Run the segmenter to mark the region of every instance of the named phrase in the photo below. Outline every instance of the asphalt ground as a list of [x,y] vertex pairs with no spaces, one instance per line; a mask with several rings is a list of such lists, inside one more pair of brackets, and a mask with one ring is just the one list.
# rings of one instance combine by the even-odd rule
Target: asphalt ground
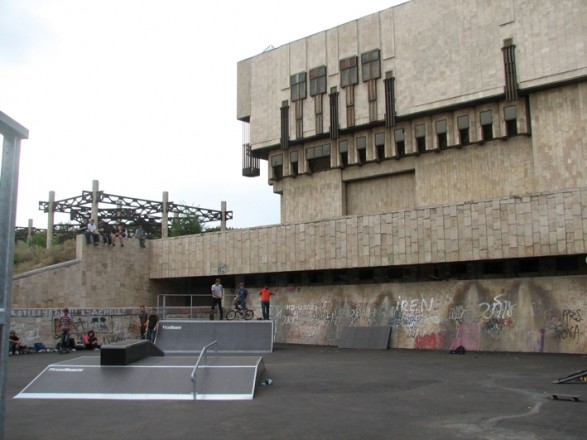
[[[18,399],[13,398],[50,364],[80,356],[100,356],[99,352],[80,352],[63,355],[46,353],[12,356],[9,360],[4,438],[8,440],[65,439],[71,440],[164,439],[404,439],[467,439],[566,440],[587,438],[587,382],[555,385],[553,381],[587,369],[587,355],[569,355],[469,352],[463,355],[432,351],[394,350],[362,350],[307,346],[276,345],[273,352],[263,356],[266,369],[262,379],[272,379],[272,385],[258,385],[254,399],[246,401],[134,401]],[[551,400],[551,394],[580,395],[580,401]]]

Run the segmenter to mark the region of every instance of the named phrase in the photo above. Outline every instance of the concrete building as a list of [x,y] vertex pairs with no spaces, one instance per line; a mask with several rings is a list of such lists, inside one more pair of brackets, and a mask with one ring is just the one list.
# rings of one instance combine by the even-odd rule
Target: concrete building
[[[119,285],[116,306],[147,297],[153,305],[160,294],[206,294],[217,275],[229,289],[244,279],[254,296],[267,283],[277,292],[270,312],[276,324],[276,342],[335,345],[346,327],[392,326],[390,348],[443,349],[463,345],[470,350],[587,353],[587,173],[585,165],[587,149],[587,4],[584,0],[542,1],[413,0],[239,61],[237,118],[243,122],[243,175],[257,176],[259,160],[267,160],[269,183],[281,199],[281,225],[155,240],[148,244],[149,260],[140,267],[148,274],[148,285],[139,296],[132,286],[144,286],[144,279]],[[109,271],[112,256],[103,255],[109,263],[80,264],[84,274],[75,276],[85,294],[83,307],[113,307],[97,291],[95,266]],[[24,277],[16,290],[24,294],[31,277]],[[82,245],[77,252],[83,262],[85,252]]]

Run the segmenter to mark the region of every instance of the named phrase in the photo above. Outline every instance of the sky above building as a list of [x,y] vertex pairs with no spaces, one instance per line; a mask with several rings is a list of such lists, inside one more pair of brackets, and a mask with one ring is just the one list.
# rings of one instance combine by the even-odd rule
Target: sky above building
[[[105,193],[151,200],[161,200],[163,191],[169,192],[169,200],[181,204],[219,210],[223,200],[234,215],[227,227],[242,228],[280,223],[280,200],[267,183],[267,163],[261,160],[261,177],[252,178],[242,177],[242,123],[236,120],[237,62],[263,52],[269,46],[276,47],[404,2],[399,0],[369,0],[345,2],[299,0],[293,3],[264,0],[232,1],[213,3],[190,0],[3,0],[0,4],[0,110],[28,129],[31,137],[21,143],[17,226],[26,226],[30,218],[36,228],[46,228],[47,217],[38,207],[38,201],[49,201],[49,191],[55,191],[56,200],[78,196],[85,190],[91,191],[93,180]],[[66,214],[57,214],[56,223],[70,221]]]

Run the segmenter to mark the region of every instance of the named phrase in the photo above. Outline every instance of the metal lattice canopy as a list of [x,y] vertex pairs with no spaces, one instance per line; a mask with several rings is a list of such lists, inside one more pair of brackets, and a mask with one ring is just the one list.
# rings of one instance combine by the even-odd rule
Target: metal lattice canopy
[[[153,236],[160,236],[164,202],[140,199],[130,197],[108,194],[98,191],[98,217],[97,222],[105,222],[111,224],[120,224],[128,226],[141,224],[147,232]],[[82,195],[53,202],[53,212],[70,213],[70,221],[84,224],[92,215],[93,193],[89,191],[82,191]],[[177,204],[173,202],[167,202],[168,222],[178,218],[197,218],[200,223],[222,221],[222,211]],[[49,202],[39,201],[39,210],[49,213]],[[233,218],[233,211],[226,211],[224,219],[229,220]],[[109,207],[100,207],[105,204]]]

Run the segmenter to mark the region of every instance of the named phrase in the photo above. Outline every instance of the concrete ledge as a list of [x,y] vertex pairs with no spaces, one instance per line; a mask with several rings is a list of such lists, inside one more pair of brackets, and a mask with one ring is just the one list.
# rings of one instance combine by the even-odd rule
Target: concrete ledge
[[164,352],[149,341],[145,340],[126,340],[102,346],[101,351],[101,365],[126,365],[151,356],[165,356]]

